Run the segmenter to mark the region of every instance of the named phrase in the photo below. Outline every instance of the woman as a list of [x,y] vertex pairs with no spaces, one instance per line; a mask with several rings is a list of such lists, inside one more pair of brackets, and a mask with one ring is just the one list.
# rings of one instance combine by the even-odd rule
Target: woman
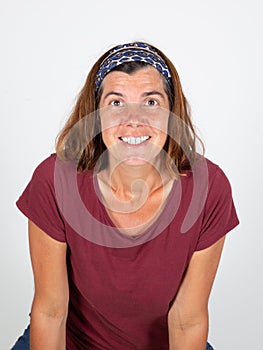
[[[69,349],[116,349],[196,350],[213,349],[207,342],[208,330],[208,300],[219,262],[226,233],[239,224],[232,198],[230,185],[222,170],[216,165],[196,152],[196,136],[178,75],[173,65],[161,51],[146,43],[135,42],[118,46],[105,53],[92,68],[71,115],[57,141],[56,154],[52,154],[37,167],[30,182],[17,203],[18,207],[29,219],[29,239],[35,286],[30,325],[30,349]],[[14,349],[26,348],[29,327]]]

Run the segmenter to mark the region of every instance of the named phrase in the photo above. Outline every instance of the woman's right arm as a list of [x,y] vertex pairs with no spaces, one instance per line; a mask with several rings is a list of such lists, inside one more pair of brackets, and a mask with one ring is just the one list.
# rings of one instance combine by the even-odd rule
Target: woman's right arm
[[30,334],[30,350],[66,350],[66,321],[67,317],[69,293],[68,288],[68,282],[66,262],[66,257],[67,245],[52,238],[39,228],[29,219],[29,240],[31,260],[34,276],[35,290],[31,313]]

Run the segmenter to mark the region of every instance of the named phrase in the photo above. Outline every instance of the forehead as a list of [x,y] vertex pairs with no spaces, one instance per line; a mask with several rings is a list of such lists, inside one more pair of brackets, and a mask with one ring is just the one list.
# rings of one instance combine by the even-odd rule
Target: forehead
[[126,90],[132,88],[142,89],[147,88],[151,88],[164,90],[163,79],[160,72],[153,67],[149,66],[138,70],[130,74],[124,72],[118,71],[113,71],[109,73],[104,79],[102,85],[104,91],[109,89],[116,88],[120,88]]

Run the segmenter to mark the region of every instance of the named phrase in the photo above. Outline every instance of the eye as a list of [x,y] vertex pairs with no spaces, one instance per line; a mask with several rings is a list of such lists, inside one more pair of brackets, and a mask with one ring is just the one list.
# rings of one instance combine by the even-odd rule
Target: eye
[[110,103],[110,105],[115,107],[122,106],[123,106],[123,102],[119,100],[112,100]]
[[148,99],[150,100],[147,100],[145,104],[147,105],[145,106],[157,106],[159,104],[157,100],[153,99]]

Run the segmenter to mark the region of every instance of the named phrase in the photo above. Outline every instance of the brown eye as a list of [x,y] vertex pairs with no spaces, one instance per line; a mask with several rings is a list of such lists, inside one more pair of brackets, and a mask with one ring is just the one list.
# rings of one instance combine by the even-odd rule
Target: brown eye
[[110,102],[110,105],[112,106],[119,107],[117,106],[121,106],[124,104],[120,101],[118,100],[114,100]]
[[147,100],[146,103],[147,106],[157,106],[158,104],[158,102],[154,99],[149,99],[151,100]]

